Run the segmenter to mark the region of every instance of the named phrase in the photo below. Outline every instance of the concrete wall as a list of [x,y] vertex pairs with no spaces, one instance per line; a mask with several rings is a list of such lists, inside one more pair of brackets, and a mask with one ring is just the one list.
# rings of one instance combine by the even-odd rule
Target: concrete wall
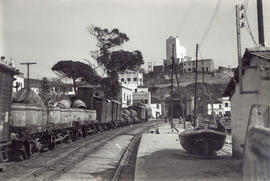
[[11,107],[10,118],[10,125],[13,126],[29,126],[33,125],[40,126],[44,126],[48,123],[61,124],[66,123],[70,123],[73,121],[89,121],[96,122],[96,110],[76,109],[72,108],[68,109],[61,109],[58,107],[51,108],[47,109],[46,107],[37,107],[25,104],[13,103]]
[[259,105],[252,106],[249,122],[252,123],[247,129],[248,133],[246,137],[244,153],[243,166],[243,180],[251,180],[255,181],[264,180],[270,180],[270,138],[270,113],[269,106]]
[[261,66],[269,66],[270,63],[266,61],[260,60],[256,56],[251,60],[250,65],[256,65],[259,67],[255,69],[246,69],[243,78],[243,91],[258,91],[258,94],[239,94],[239,84],[236,85],[235,91],[231,99],[231,107],[232,141],[233,157],[242,157],[243,151],[244,142],[246,134],[246,130],[252,105],[256,104],[269,105],[270,103],[270,81],[262,80],[261,75],[259,68]]

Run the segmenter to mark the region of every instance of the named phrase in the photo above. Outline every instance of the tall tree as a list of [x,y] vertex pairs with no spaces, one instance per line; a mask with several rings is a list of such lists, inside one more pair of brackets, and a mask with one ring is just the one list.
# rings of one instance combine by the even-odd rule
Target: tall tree
[[108,91],[111,97],[116,97],[119,89],[120,89],[120,85],[118,81],[118,73],[122,72],[128,69],[134,70],[136,69],[138,70],[140,66],[144,63],[142,54],[139,50],[131,51],[133,52],[121,50],[120,48],[123,44],[129,40],[129,38],[126,34],[121,32],[116,28],[109,30],[107,28],[103,28],[92,25],[87,28],[90,34],[96,38],[97,42],[96,46],[98,47],[98,50],[91,52],[93,58],[97,60],[97,62],[103,69],[106,73],[108,77],[102,80],[101,83],[105,91],[110,89],[114,91]]
[[60,61],[55,64],[52,68],[52,70],[61,76],[71,78],[73,82],[73,85],[74,89],[76,95],[77,93],[77,81],[86,81],[90,83],[96,83],[99,79],[98,75],[97,74],[92,68],[92,67],[84,63],[78,61],[74,61],[69,60],[65,61]]

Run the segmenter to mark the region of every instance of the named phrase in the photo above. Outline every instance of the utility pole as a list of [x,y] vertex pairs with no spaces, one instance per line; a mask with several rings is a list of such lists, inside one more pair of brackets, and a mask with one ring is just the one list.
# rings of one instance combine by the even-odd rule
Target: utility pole
[[236,22],[237,38],[237,42],[238,58],[238,66],[239,82],[239,94],[242,94],[243,90],[242,73],[242,61],[241,44],[241,39],[240,28],[244,27],[243,21],[241,24],[241,20],[245,17],[242,16],[244,15],[243,13],[240,17],[240,10],[243,10],[244,8],[244,7],[242,4],[241,7],[238,5],[234,6],[236,7]]
[[265,46],[264,33],[264,29],[263,14],[263,7],[262,0],[257,0],[257,15],[258,27],[258,31],[259,45],[264,47]]
[[22,65],[26,65],[27,67],[27,89],[30,90],[29,77],[29,66],[33,64],[38,64],[35,62],[27,62],[23,63],[19,63]]

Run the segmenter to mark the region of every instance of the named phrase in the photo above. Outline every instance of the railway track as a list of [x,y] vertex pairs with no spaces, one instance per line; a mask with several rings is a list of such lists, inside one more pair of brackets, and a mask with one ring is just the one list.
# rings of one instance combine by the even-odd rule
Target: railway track
[[119,177],[120,174],[123,167],[123,164],[127,158],[127,156],[124,156],[130,154],[132,146],[137,142],[143,132],[154,124],[153,122],[147,122],[149,123],[135,125],[132,127],[127,127],[115,129],[110,131],[104,132],[100,134],[91,136],[72,143],[57,147],[55,150],[50,151],[40,154],[36,155],[29,160],[24,161],[9,165],[4,173],[0,173],[0,180],[55,180],[60,176],[67,171],[71,169],[81,161],[88,155],[94,152],[105,144],[109,141],[122,134],[128,133],[132,130],[138,130],[138,134],[136,134],[132,140],[120,162],[116,170],[115,178]]

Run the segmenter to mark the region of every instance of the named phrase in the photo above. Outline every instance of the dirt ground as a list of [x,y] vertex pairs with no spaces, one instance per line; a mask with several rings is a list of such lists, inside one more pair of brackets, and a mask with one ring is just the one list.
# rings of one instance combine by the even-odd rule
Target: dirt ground
[[215,156],[207,157],[209,158],[187,154],[181,146],[176,132],[172,133],[169,125],[160,126],[160,134],[153,134],[149,133],[143,135],[137,157],[137,161],[135,173],[135,181],[154,180],[166,181],[181,180],[216,180],[220,181],[237,180],[242,180],[242,165],[241,160],[232,159],[231,154],[231,150],[230,137],[222,150]]

